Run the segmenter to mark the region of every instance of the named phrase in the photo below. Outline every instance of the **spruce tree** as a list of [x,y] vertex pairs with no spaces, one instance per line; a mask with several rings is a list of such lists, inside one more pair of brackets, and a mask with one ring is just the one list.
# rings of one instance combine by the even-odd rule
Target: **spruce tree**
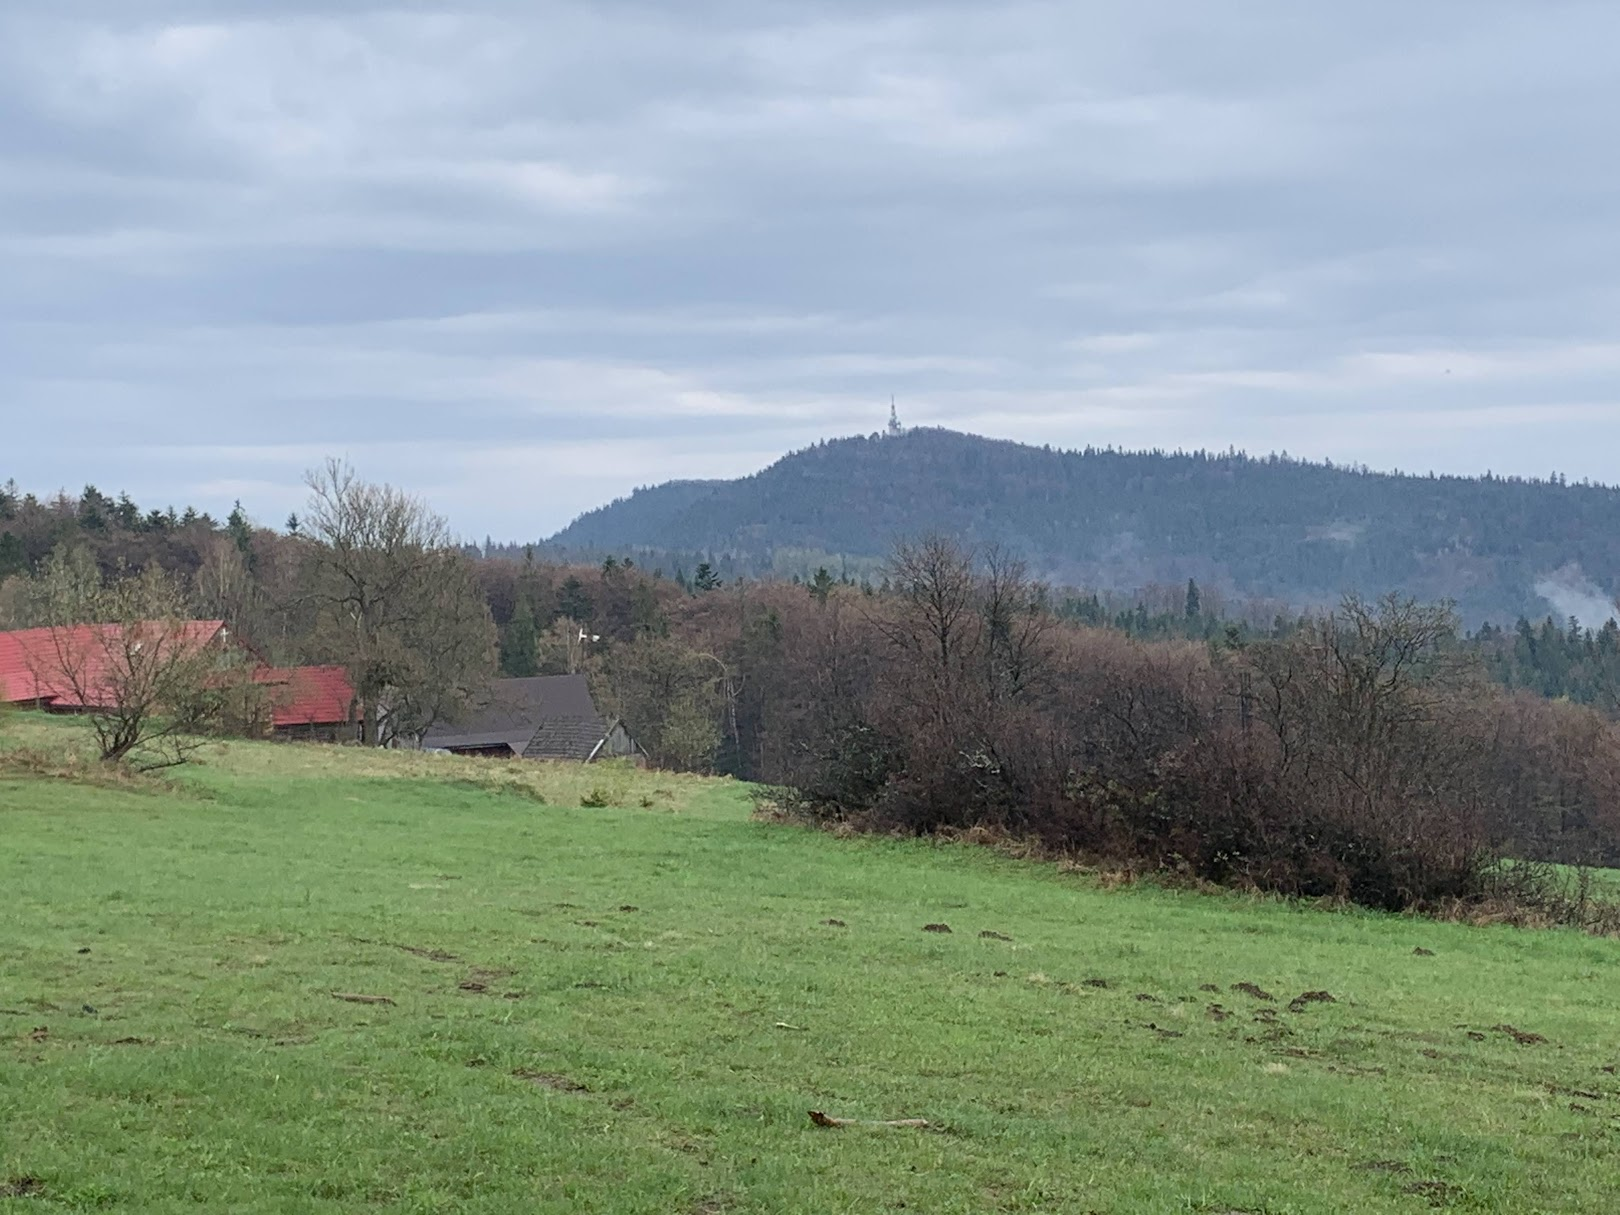
[[835,584],[830,572],[824,566],[818,568],[814,577],[809,586],[809,590],[812,597],[821,603],[826,603]]
[[532,677],[538,673],[538,627],[528,596],[520,595],[512,618],[502,635],[500,658],[502,673],[508,677],[519,678]]

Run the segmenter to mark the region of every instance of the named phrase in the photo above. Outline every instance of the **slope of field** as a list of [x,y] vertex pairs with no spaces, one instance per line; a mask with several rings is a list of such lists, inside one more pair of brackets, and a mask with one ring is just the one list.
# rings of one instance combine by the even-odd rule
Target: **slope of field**
[[[1224,590],[1304,606],[1335,601],[1346,590],[1373,595],[1399,590],[1425,600],[1456,599],[1468,623],[1570,613],[1573,592],[1554,592],[1557,604],[1541,597],[1548,586],[1584,585],[1580,571],[1606,588],[1620,577],[1620,489],[1558,482],[1380,473],[1291,460],[1226,454],[1054,450],[927,428],[899,436],[842,439],[790,454],[757,474],[733,481],[676,483],[647,489],[583,516],[548,542],[555,552],[636,553],[667,565],[704,552],[728,559],[739,572],[810,573],[819,559],[837,571],[839,554],[858,567],[888,556],[896,539],[938,531],[971,544],[999,543],[1022,555],[1043,577],[1072,585],[1132,592],[1151,583],[1182,585],[1189,577]],[[1601,626],[1604,594],[1589,588],[1597,614],[1588,627]]]
[[[0,1210],[403,1212],[1226,1212],[1600,1211],[1620,1209],[1620,1030],[1615,943],[1563,933],[1474,928],[1144,889],[1107,892],[1091,879],[965,847],[849,838],[756,821],[740,785],[650,774],[228,744],[166,792],[0,776]],[[806,1111],[863,1119],[927,1118],[931,1128],[813,1127]],[[32,742],[64,746],[65,728],[23,724]]]

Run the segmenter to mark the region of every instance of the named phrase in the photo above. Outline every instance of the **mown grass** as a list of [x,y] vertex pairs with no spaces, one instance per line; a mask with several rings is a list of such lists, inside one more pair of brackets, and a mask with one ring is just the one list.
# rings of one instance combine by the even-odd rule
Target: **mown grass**
[[[0,1196],[0,1209],[279,1212],[1219,1212],[1604,1211],[1620,1209],[1620,1030],[1615,943],[1567,932],[1483,928],[1149,889],[1102,891],[1092,880],[968,847],[853,839],[752,820],[742,786],[623,771],[506,767],[433,758],[228,743],[167,789],[0,776]],[[813,1128],[807,1110],[863,1119],[929,1118],[933,1129]],[[29,744],[61,746],[72,728],[26,723]],[[1290,1011],[1289,1000],[1310,990],[1335,997]],[[387,996],[393,1004],[347,1003],[331,993]],[[1275,1001],[1232,990],[1251,982]]]

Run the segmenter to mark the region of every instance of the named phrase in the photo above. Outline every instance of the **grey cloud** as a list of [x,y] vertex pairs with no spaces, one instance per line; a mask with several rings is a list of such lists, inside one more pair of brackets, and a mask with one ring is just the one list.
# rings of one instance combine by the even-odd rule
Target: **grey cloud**
[[1612,391],[1620,241],[1608,216],[1617,170],[1603,154],[1620,89],[1609,62],[1620,15],[1607,3],[1452,0],[1325,7],[1270,0],[1197,3],[615,2],[483,0],[463,4],[65,0],[0,16],[0,473],[43,487],[86,481],[219,508],[239,493],[265,518],[276,518],[319,452],[348,451],[372,474],[420,485],[468,532],[531,537],[644,480],[746,472],[785,447],[881,424],[892,391],[908,418],[1039,442],[1261,448],[1404,468],[1612,477],[1620,407]]

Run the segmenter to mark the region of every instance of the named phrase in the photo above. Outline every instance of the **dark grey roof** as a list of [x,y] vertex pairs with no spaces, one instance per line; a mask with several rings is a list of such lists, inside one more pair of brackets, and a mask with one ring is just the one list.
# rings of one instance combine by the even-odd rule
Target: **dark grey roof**
[[587,761],[591,758],[609,731],[608,723],[598,716],[584,717],[554,717],[544,721],[522,754],[525,758]]
[[[461,722],[431,728],[421,742],[425,748],[460,749],[507,745],[514,754],[532,758],[587,759],[610,728],[596,709],[584,675],[569,675],[497,680],[492,683],[486,701]],[[595,733],[581,751],[580,738]]]

